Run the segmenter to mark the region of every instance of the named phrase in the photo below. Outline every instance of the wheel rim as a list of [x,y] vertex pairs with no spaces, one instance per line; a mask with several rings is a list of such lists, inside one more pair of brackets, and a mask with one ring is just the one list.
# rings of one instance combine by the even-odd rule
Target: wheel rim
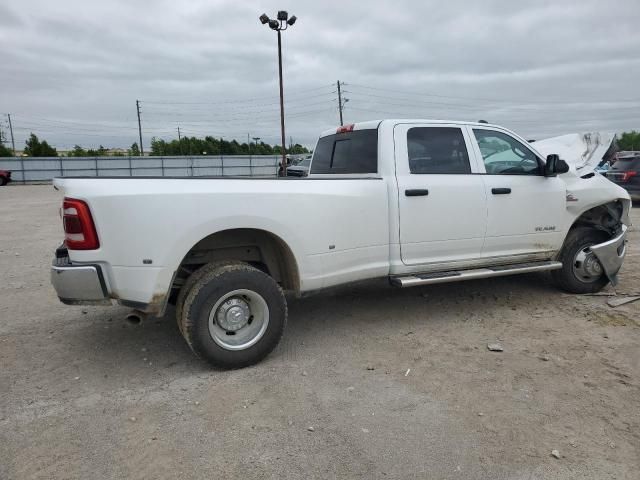
[[210,336],[221,347],[228,350],[243,350],[249,348],[260,340],[266,331],[269,321],[269,311],[267,303],[262,296],[253,291],[245,289],[238,289],[230,292],[221,297],[210,311],[208,324]]
[[591,250],[589,246],[587,246],[578,251],[574,258],[573,265],[573,272],[575,277],[580,281],[584,283],[592,283],[600,278],[603,273],[602,266],[595,255]]

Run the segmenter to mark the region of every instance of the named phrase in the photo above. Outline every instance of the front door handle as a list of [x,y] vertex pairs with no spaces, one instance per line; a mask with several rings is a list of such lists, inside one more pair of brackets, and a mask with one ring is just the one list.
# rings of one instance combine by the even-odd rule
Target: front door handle
[[428,189],[409,189],[405,190],[405,196],[409,197],[416,196],[427,196],[429,193]]
[[492,188],[492,194],[497,195],[511,194],[511,188]]

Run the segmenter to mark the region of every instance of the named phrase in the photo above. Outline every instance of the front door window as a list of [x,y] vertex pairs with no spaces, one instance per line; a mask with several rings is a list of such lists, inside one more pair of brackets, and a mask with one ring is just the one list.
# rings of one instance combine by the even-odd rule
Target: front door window
[[520,142],[506,134],[496,131],[480,129],[473,129],[484,162],[486,173],[492,175],[537,175],[541,174],[541,166],[535,154]]

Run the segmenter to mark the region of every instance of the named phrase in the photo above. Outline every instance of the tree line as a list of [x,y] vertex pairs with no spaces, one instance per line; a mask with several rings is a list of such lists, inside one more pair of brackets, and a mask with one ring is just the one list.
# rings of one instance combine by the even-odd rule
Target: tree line
[[[207,135],[204,139],[195,137],[184,137],[167,141],[153,137],[151,141],[151,147],[150,156],[175,156],[186,155],[190,156],[207,155],[273,155],[282,153],[279,145],[273,146],[263,142],[255,143],[240,143],[235,140],[218,139]],[[96,149],[85,149],[79,145],[75,145],[75,147],[65,155],[71,157],[127,156],[141,156],[140,149],[136,141],[126,152],[114,152],[101,145]],[[45,140],[41,140],[32,132],[26,142],[22,153],[27,156],[34,157],[58,157],[58,151]],[[297,154],[310,153],[307,148],[299,144],[289,145],[286,153]],[[4,145],[5,138],[0,138],[0,157],[9,157],[13,156],[12,150]]]
[[[281,154],[281,145],[272,146],[263,142],[257,143],[240,143],[235,140],[228,141],[223,139],[218,139],[211,136],[207,136],[203,139],[195,137],[183,137],[179,140],[175,139],[168,142],[162,139],[152,138],[151,143],[151,150],[150,154],[153,156],[171,156],[188,155],[192,156],[203,155],[268,155]],[[286,153],[295,154],[301,154],[310,153],[307,148],[299,144],[289,145]]]

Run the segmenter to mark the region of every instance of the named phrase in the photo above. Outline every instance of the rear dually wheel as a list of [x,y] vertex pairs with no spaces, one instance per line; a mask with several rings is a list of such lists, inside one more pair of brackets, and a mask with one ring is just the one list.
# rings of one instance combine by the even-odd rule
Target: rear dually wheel
[[195,278],[184,285],[185,295],[181,294],[178,303],[179,323],[181,332],[194,353],[216,367],[225,368],[240,368],[257,363],[269,354],[278,344],[285,328],[287,317],[287,304],[282,290],[272,277],[248,264],[237,262],[215,263],[204,266],[194,274]]

